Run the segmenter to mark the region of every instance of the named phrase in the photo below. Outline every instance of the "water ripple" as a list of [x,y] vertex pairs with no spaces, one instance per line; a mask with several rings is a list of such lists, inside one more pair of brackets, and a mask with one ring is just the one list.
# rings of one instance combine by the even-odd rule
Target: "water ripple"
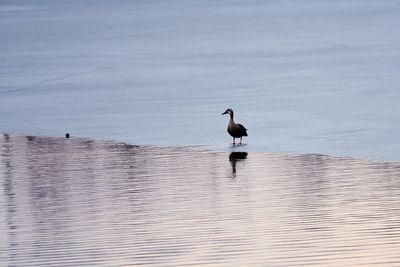
[[400,266],[398,251],[400,243],[400,164],[372,162],[349,158],[337,158],[314,154],[297,156],[239,152],[225,153],[203,151],[193,148],[167,148],[143,147],[113,142],[14,135],[1,135],[0,140],[0,251],[0,264],[6,266],[240,266]]

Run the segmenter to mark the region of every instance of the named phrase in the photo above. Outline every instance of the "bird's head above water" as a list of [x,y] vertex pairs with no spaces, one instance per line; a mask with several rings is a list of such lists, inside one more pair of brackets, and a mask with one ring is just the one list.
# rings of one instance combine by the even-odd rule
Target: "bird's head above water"
[[233,114],[233,110],[230,108],[229,107],[226,111],[221,114],[222,115],[229,114],[232,118]]

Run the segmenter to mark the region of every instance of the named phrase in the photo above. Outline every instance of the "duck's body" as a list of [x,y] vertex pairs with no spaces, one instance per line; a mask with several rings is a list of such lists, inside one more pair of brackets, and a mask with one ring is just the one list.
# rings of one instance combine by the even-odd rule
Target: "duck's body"
[[236,124],[233,119],[234,118],[230,118],[230,120],[228,126],[227,131],[232,137],[236,138],[240,138],[244,136],[248,136],[247,134],[247,130],[244,126],[240,124]]
[[233,144],[235,144],[235,138],[240,138],[240,143],[241,145],[243,135],[244,136],[248,136],[247,131],[247,130],[243,125],[235,123],[234,120],[234,114],[232,109],[228,109],[221,115],[229,114],[230,116],[229,125],[228,123],[227,131],[233,138]]

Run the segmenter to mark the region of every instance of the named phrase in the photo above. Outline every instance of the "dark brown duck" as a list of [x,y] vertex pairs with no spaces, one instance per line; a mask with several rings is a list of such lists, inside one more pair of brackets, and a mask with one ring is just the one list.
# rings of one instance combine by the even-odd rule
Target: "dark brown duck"
[[228,126],[227,131],[233,138],[233,144],[235,144],[235,138],[240,138],[240,145],[242,142],[242,137],[244,136],[248,136],[247,131],[247,130],[243,125],[235,123],[234,120],[234,113],[232,109],[228,108],[225,112],[220,115],[230,114],[230,118]]

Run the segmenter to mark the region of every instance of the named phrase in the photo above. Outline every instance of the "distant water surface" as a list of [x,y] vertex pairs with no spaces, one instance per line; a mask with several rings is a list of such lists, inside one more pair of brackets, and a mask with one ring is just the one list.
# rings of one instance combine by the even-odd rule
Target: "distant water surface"
[[227,151],[226,145],[230,140],[225,131],[227,119],[220,115],[228,106],[236,111],[236,120],[249,128],[248,151],[298,154],[316,153],[372,159],[400,161],[400,128],[398,123],[400,115],[400,52],[400,0],[354,0],[350,1],[292,0],[279,1],[237,0],[169,0],[139,1],[121,0],[117,3],[108,0],[86,1],[77,0],[61,1],[48,0],[34,1],[0,1],[0,132],[53,136],[62,136],[69,131],[75,136],[157,146],[176,145],[207,145],[214,150]]
[[303,155],[293,156],[278,154],[235,152],[211,152],[188,147],[176,147],[164,148],[135,146],[117,142],[11,135],[0,135],[0,266],[191,266],[400,266],[399,250],[400,244],[400,163],[372,162],[350,158],[337,158],[320,155]]

